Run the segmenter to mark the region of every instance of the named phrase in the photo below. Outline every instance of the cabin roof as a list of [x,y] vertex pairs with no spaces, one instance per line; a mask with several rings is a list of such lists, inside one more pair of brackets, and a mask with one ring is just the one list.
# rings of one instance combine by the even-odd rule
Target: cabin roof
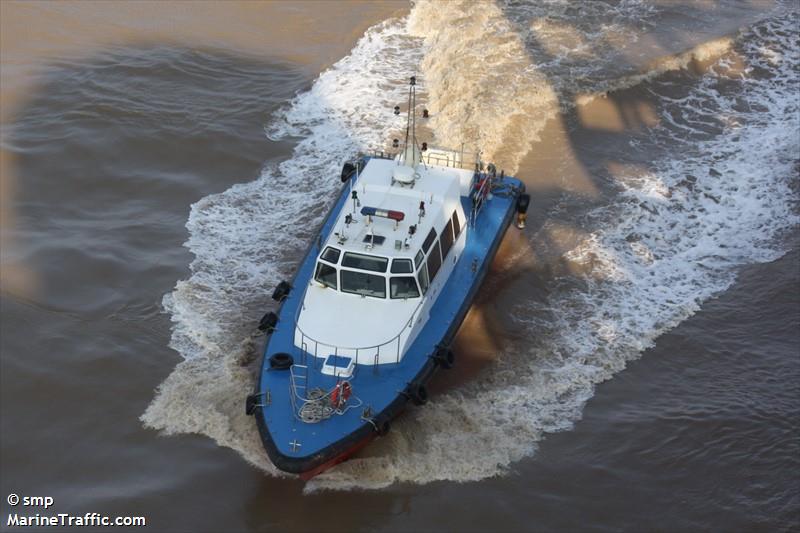
[[[412,186],[391,183],[393,172],[401,163],[395,160],[370,159],[362,171],[354,188],[361,204],[354,209],[352,197],[337,219],[334,231],[324,244],[344,250],[390,257],[413,257],[434,224],[440,225],[444,216],[449,217],[458,204],[463,182],[471,178],[470,172],[459,169],[419,165],[415,170],[420,174]],[[404,213],[403,221],[399,221],[380,216],[369,217],[361,213],[364,207]],[[348,226],[344,225],[346,215],[352,215],[353,222]],[[420,201],[425,203],[425,215],[420,217]],[[417,226],[414,235],[409,235],[409,228],[412,224]],[[368,244],[370,233],[374,236],[371,249]],[[339,235],[343,230],[346,240],[342,244]],[[395,246],[400,241],[400,250]]]

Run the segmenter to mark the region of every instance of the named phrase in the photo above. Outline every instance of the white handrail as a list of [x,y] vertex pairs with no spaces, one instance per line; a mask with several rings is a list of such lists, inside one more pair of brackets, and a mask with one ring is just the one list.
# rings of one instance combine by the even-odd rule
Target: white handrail
[[[421,153],[421,159],[423,163],[454,168],[471,169],[475,166],[474,162],[464,161],[463,154],[463,150],[455,150],[447,148],[437,147],[428,147],[427,151]],[[381,159],[394,160],[400,152],[395,152],[379,150],[369,150],[362,155]],[[438,151],[447,152],[453,155],[453,158],[431,153],[433,151]],[[476,160],[479,159],[479,152],[475,152]]]
[[[321,345],[332,347],[337,353],[343,350],[352,351],[356,351],[356,364],[359,364],[358,357],[360,351],[368,351],[370,356],[375,356],[374,350],[380,352],[380,348],[391,345],[397,340],[397,347],[396,362],[400,361],[400,339],[406,329],[411,328],[419,310],[425,302],[424,296],[414,310],[409,318],[397,334],[385,342],[374,345],[355,347],[339,346],[320,341],[306,334],[299,325],[299,312],[302,308],[302,304],[298,308],[298,312],[295,321],[295,329],[301,333],[301,346],[306,340],[314,342],[315,346],[314,354],[308,351],[305,352],[316,357],[316,346]],[[305,293],[308,287],[307,285],[303,295],[303,301],[305,298]]]

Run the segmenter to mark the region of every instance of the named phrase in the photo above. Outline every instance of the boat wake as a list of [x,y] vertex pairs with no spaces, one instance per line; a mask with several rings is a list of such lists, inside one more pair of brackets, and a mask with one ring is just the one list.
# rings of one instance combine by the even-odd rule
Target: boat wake
[[[417,3],[408,18],[387,21],[370,29],[347,56],[322,74],[309,92],[298,95],[266,128],[270,139],[300,139],[290,160],[265,168],[260,179],[205,198],[191,207],[187,246],[195,256],[189,277],[163,298],[174,325],[171,346],[183,357],[141,418],[145,425],[169,433],[200,433],[239,452],[245,459],[272,475],[280,474],[267,460],[253,420],[244,414],[243,397],[253,389],[254,324],[268,305],[271,288],[289,276],[337,187],[336,178],[343,157],[365,147],[385,146],[386,132],[402,128],[391,107],[403,101],[404,75],[419,68],[437,142],[444,145],[477,144],[506,170],[515,171],[549,120],[568,108],[634,85],[656,97],[658,121],[638,143],[665,149],[646,169],[631,167],[618,174],[607,202],[572,221],[585,236],[561,258],[579,275],[550,279],[546,300],[515,302],[510,317],[524,333],[513,337],[491,367],[466,384],[433,397],[427,406],[398,419],[393,431],[359,456],[308,482],[307,490],[382,487],[398,481],[476,480],[503,473],[516,461],[533,454],[544,434],[571,428],[597,384],[612,377],[663,333],[694,313],[704,301],[732,284],[738,265],[773,260],[783,254],[780,237],[799,222],[793,192],[798,168],[796,140],[785,133],[798,130],[798,57],[791,41],[797,38],[795,9],[782,7],[734,38],[701,43],[664,58],[620,65],[637,39],[644,40],[661,14],[641,2],[623,1],[616,6],[592,5],[593,17],[580,16],[565,5]],[[685,77],[684,91],[674,91],[674,75]],[[684,71],[696,62],[706,62],[700,74]],[[631,151],[645,149],[633,142]]]

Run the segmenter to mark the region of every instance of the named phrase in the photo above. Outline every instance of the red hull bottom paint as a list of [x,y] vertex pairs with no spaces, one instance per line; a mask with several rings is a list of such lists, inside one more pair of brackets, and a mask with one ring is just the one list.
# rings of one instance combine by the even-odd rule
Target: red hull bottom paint
[[371,435],[358,442],[345,452],[323,464],[309,471],[303,473],[298,476],[303,480],[307,481],[329,469],[345,461],[372,441],[375,437],[375,435]]

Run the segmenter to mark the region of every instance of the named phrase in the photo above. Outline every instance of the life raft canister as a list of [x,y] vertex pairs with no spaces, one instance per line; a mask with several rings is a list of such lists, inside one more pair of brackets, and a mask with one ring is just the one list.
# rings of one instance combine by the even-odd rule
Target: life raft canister
[[348,381],[344,381],[337,384],[331,392],[330,398],[332,406],[336,409],[341,408],[349,399],[352,393],[352,386]]

